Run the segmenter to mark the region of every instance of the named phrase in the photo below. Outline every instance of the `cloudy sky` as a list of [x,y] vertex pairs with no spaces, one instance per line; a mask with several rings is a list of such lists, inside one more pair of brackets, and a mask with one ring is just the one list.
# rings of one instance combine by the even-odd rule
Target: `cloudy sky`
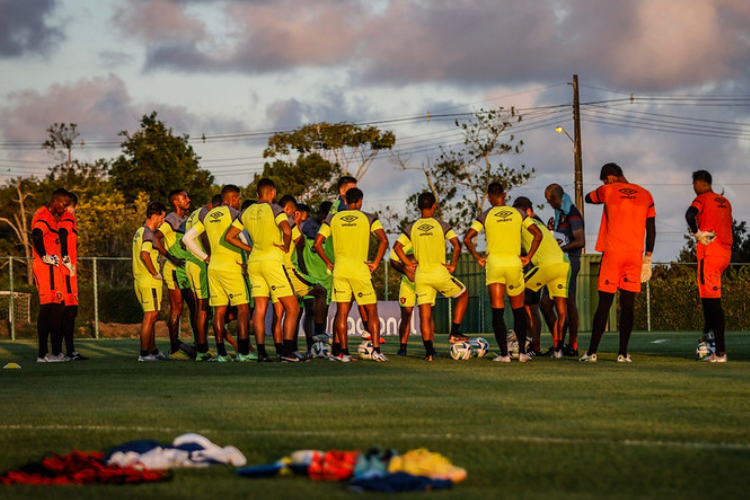
[[[525,142],[523,154],[502,159],[506,165],[534,167],[537,176],[527,185],[512,192],[542,203],[544,186],[556,181],[573,193],[573,154],[571,141],[553,130],[560,124],[572,132],[572,74],[580,75],[582,110],[582,134],[585,192],[597,187],[599,167],[610,160],[621,165],[630,181],[651,189],[657,208],[657,260],[674,259],[683,243],[684,211],[693,198],[689,174],[700,167],[713,172],[716,191],[724,191],[734,205],[735,219],[750,220],[750,199],[741,195],[750,188],[750,3],[745,0],[536,0],[532,2],[487,0],[0,0],[0,178],[43,174],[53,162],[39,147],[50,123],[77,122],[86,146],[75,153],[83,159],[112,158],[119,153],[117,132],[135,129],[141,116],[155,110],[177,132],[190,134],[204,166],[221,182],[246,185],[263,164],[260,154],[269,133],[319,121],[379,122],[398,136],[396,150],[414,166],[438,155],[440,148],[460,144],[461,138],[451,121],[426,117],[466,113],[481,107],[516,106],[526,117],[515,134]],[[400,171],[383,156],[362,180],[369,211],[390,205],[403,210],[403,198],[421,187],[419,173]],[[588,247],[592,247],[602,210],[586,206]],[[545,220],[551,213],[548,208],[539,212]]]

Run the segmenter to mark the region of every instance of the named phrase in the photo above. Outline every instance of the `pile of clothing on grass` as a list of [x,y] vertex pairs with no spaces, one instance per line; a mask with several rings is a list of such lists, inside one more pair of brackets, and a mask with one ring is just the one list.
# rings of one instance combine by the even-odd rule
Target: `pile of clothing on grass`
[[446,457],[423,448],[411,450],[401,456],[393,449],[373,448],[365,452],[357,451],[341,451],[299,450],[271,464],[238,468],[236,473],[244,477],[253,478],[298,475],[304,475],[313,480],[324,481],[348,481],[349,488],[356,491],[383,491],[387,492],[410,491],[429,491],[450,488],[453,484],[464,480],[468,474],[465,469],[455,466]]
[[134,484],[170,480],[171,476],[168,471],[177,468],[207,467],[213,465],[229,465],[240,468],[246,464],[246,458],[238,449],[232,446],[221,447],[200,434],[191,433],[178,436],[170,445],[152,440],[131,441],[115,447],[107,454],[96,451],[83,452],[75,451],[67,455],[53,455],[45,458],[40,462],[30,463],[17,470],[9,471],[0,476],[0,483],[5,485],[24,484],[58,485],[63,484]]

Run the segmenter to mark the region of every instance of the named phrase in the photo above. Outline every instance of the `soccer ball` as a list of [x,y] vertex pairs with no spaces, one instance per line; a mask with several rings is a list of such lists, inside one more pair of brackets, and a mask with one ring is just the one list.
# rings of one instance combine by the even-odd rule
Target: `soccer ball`
[[359,355],[361,359],[366,360],[372,359],[372,354],[374,353],[374,349],[372,343],[368,341],[369,342],[363,342],[359,345],[357,350]]
[[715,352],[715,344],[707,342],[700,342],[697,347],[696,352],[696,357],[698,360],[702,360]]
[[468,360],[472,356],[472,352],[471,345],[467,342],[452,344],[450,349],[450,353],[451,357],[455,360]]
[[485,338],[478,337],[469,342],[472,348],[472,354],[480,358],[485,356],[489,352],[490,344]]
[[557,242],[560,247],[567,245],[569,242],[568,236],[563,233],[557,231],[553,231],[552,233]]
[[312,345],[311,349],[312,357],[315,359],[327,359],[329,352],[329,345],[324,342],[317,342]]
[[[514,359],[518,357],[519,351],[519,344],[514,334],[513,338],[508,340],[508,350],[510,357]],[[526,342],[526,350],[527,354],[531,349],[532,343],[531,339],[527,337]]]

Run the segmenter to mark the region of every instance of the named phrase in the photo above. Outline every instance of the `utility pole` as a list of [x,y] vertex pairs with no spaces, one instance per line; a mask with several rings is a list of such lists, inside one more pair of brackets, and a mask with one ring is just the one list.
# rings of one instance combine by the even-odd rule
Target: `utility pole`
[[574,150],[575,172],[575,204],[583,216],[584,211],[583,192],[583,173],[582,160],[581,137],[580,111],[579,94],[578,75],[574,74],[572,83],[574,95],[573,103],[574,121]]

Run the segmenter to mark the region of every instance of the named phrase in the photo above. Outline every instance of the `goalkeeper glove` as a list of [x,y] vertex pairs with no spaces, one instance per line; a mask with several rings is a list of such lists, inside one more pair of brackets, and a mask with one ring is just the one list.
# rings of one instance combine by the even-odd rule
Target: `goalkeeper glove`
[[60,262],[58,256],[56,255],[44,255],[42,258],[42,262],[48,265],[51,265],[58,266]]
[[76,276],[76,268],[72,263],[69,256],[66,256],[62,258],[62,263],[68,270],[69,271],[71,276]]
[[715,237],[715,232],[711,231],[702,231],[700,230],[693,234],[693,235],[699,243],[704,244],[702,245],[707,245],[714,241]]
[[645,283],[649,281],[652,275],[652,255],[646,255],[643,259],[641,274],[641,283]]

